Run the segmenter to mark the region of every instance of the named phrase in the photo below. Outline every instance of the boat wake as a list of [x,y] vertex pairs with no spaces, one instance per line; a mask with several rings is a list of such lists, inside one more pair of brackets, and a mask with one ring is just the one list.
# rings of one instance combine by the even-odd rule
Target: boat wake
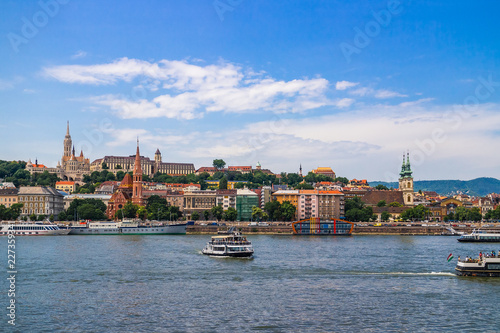
[[372,273],[365,273],[363,274],[370,275],[382,275],[401,276],[456,276],[455,274],[448,272],[386,272],[380,273],[374,272]]

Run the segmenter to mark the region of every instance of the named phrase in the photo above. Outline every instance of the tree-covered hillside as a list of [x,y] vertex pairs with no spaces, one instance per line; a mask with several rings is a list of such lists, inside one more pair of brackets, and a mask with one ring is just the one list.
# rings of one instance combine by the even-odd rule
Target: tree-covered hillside
[[[420,190],[425,191],[434,191],[442,195],[448,195],[460,192],[471,195],[478,196],[484,196],[490,193],[500,193],[500,180],[493,178],[483,177],[467,181],[459,180],[436,180],[414,181],[414,190],[416,191]],[[370,186],[375,186],[381,184],[389,187],[398,188],[398,182],[392,182],[370,181]]]

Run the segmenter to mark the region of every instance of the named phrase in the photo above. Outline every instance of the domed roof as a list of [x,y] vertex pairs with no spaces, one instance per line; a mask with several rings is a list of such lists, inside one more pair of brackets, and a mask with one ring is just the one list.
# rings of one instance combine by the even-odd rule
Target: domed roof
[[132,178],[128,172],[124,177],[119,187],[122,188],[129,188],[133,187],[133,183]]

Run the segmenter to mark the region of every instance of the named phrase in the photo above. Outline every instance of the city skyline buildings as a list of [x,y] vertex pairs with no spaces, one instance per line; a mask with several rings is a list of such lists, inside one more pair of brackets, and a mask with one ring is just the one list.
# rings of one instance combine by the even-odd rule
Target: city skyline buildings
[[117,5],[92,1],[81,3],[43,0],[39,2],[2,3],[0,29],[5,46],[0,58],[10,65],[0,68],[0,90],[2,113],[0,137],[5,143],[0,160],[36,160],[53,168],[60,159],[60,130],[67,119],[78,126],[72,133],[75,148],[93,160],[109,154],[128,156],[138,134],[144,154],[151,157],[159,147],[168,161],[195,163],[196,167],[211,165],[212,159],[221,158],[231,165],[254,165],[258,161],[273,171],[297,172],[300,163],[305,171],[328,165],[340,176],[397,182],[401,150],[409,149],[418,179],[471,179],[483,176],[499,178],[500,157],[493,154],[498,139],[500,82],[497,60],[499,25],[493,14],[498,4],[474,4],[446,2],[406,3],[394,1],[356,1],[347,3],[299,2],[284,5],[260,1],[232,3],[231,10],[222,11],[209,2],[196,1],[192,4],[153,2],[141,4],[125,1]]

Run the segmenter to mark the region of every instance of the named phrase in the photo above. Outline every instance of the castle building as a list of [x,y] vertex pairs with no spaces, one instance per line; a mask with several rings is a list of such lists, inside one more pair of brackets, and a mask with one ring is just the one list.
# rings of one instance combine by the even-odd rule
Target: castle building
[[68,120],[66,134],[63,143],[63,155],[56,168],[49,168],[42,164],[38,164],[38,161],[35,161],[35,164],[31,163],[31,159],[27,162],[26,168],[31,174],[36,173],[42,173],[46,171],[50,173],[56,173],[59,178],[65,181],[71,181],[82,182],[84,175],[90,174],[90,160],[84,156],[83,151],[80,152],[79,156],[75,156],[75,148],[74,148],[69,130],[69,122]]
[[[181,176],[190,174],[195,172],[194,164],[190,163],[168,163],[162,162],[162,157],[161,152],[157,149],[154,156],[154,160],[151,160],[149,157],[139,156],[140,167],[144,175],[153,176],[157,173],[166,174],[172,176]],[[97,159],[91,163],[90,168],[91,172],[104,170],[103,165],[105,165],[108,171],[115,174],[119,171],[128,172],[133,171],[136,164],[136,155],[131,155],[129,156],[106,156],[100,159]]]
[[404,205],[409,206],[414,205],[414,187],[412,174],[410,162],[409,157],[409,153],[407,153],[406,158],[406,164],[405,161],[405,156],[403,153],[403,161],[399,181],[399,190],[403,192]]

